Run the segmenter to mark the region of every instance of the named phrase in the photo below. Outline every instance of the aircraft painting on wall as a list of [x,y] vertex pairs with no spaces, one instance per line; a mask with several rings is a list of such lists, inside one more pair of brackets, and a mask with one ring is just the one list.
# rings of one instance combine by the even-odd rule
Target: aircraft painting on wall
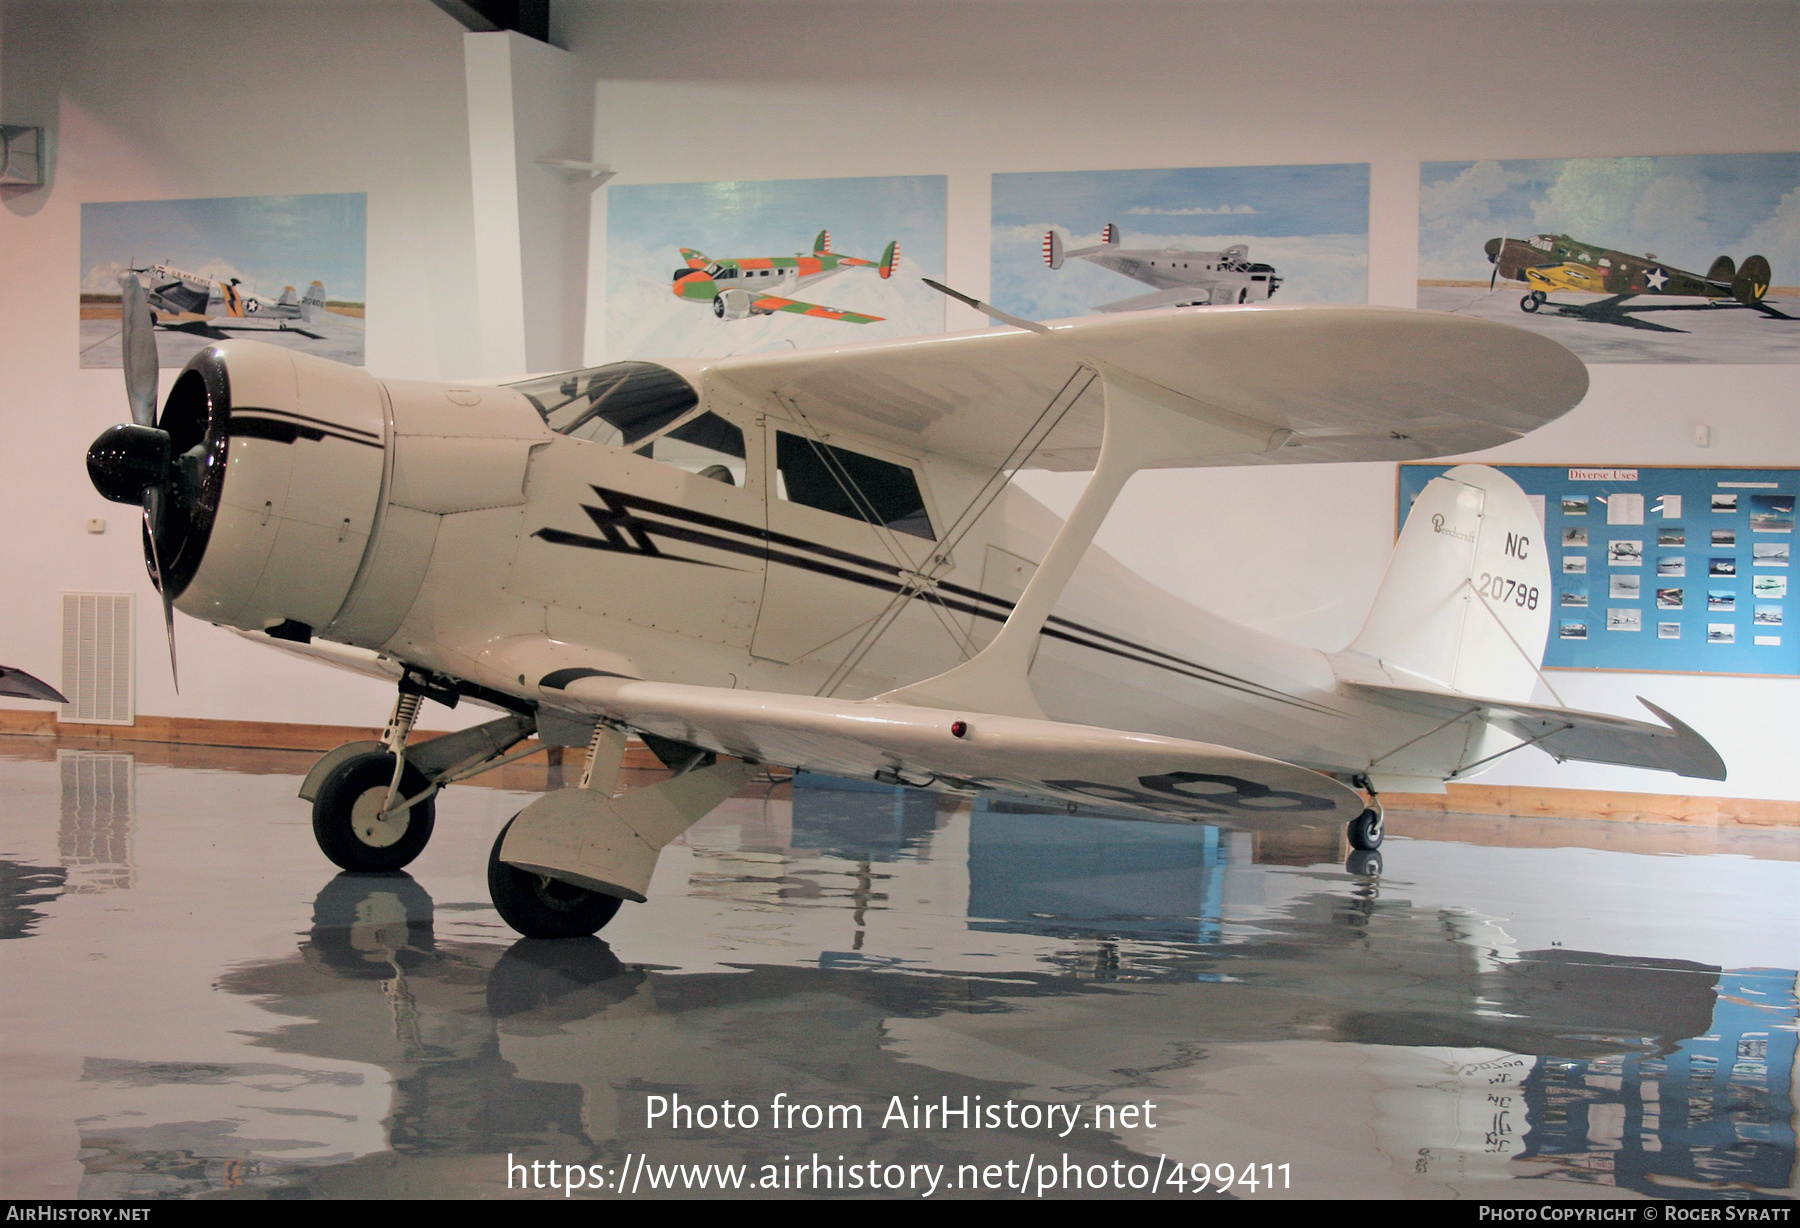
[[[302,785],[322,852],[345,870],[399,870],[426,847],[440,788],[546,744],[589,749],[580,785],[545,794],[513,818],[489,853],[488,886],[502,918],[535,938],[588,936],[649,891],[661,849],[772,765],[976,798],[1021,799],[1064,812],[1254,828],[1346,830],[1365,871],[1383,838],[1382,790],[1437,790],[1529,745],[1556,756],[1723,780],[1724,764],[1702,736],[1652,704],[1656,723],[1533,703],[1551,616],[1550,554],[1536,511],[1515,481],[1488,466],[1460,465],[1430,483],[1414,505],[1362,633],[1333,655],[1239,626],[1176,599],[1089,548],[1123,486],[1139,469],[1408,460],[1472,452],[1510,441],[1567,412],[1587,391],[1586,367],[1562,346],[1517,327],[1441,314],[1372,307],[1233,307],[1136,312],[1044,324],[966,299],[1011,326],[956,335],[723,358],[624,362],[493,386],[390,379],[243,339],[207,347],[180,373],[158,413],[155,337],[141,286],[123,279],[130,422],[107,429],[88,450],[88,473],[104,497],[142,508],[147,565],[162,601],[174,665],[174,610],[395,683],[397,699],[382,739],[350,742],[321,757]],[[1063,523],[1011,483],[1023,466],[1094,472]],[[426,699],[479,701],[505,713],[485,724],[414,744],[410,734]],[[615,799],[628,732],[642,737],[673,775]]]
[[677,299],[710,304],[715,317],[727,322],[780,311],[857,324],[879,323],[884,317],[823,306],[786,297],[789,291],[812,284],[851,268],[872,268],[884,282],[892,277],[899,255],[899,242],[890,240],[879,262],[832,252],[830,231],[820,230],[810,251],[790,257],[724,258],[715,260],[692,248],[680,249],[686,265],[674,271],[671,289]]
[[1043,243],[1043,261],[1052,270],[1062,269],[1065,259],[1078,258],[1157,288],[1156,292],[1094,306],[1094,311],[1111,312],[1167,307],[1237,304],[1266,301],[1280,288],[1281,279],[1272,265],[1250,262],[1247,244],[1236,244],[1220,251],[1189,251],[1178,247],[1133,249],[1124,248],[1117,225],[1108,222],[1097,245],[1067,249],[1059,230],[1047,230]]
[[178,366],[206,345],[238,333],[258,332],[266,342],[324,358],[359,364],[363,361],[366,257],[366,196],[362,193],[82,203],[81,210],[80,365],[85,368],[114,368],[123,365],[121,276],[137,277],[162,339],[164,361]]
[[[945,248],[947,180],[941,176],[885,176],[861,178],[608,185],[605,354],[609,358],[733,355],[843,344],[850,334],[860,342],[938,333],[944,328],[945,299],[922,284],[920,277],[942,277]],[[794,252],[808,236],[815,236],[809,249]]]
[[[1035,319],[1185,306],[1234,305],[1267,301],[1278,289],[1281,303],[1366,303],[1370,168],[1359,163],[1012,173],[992,176],[991,301],[1002,310]],[[1141,282],[1152,292],[1121,298],[1120,275]]]
[[1588,319],[1606,319],[1620,315],[1633,327],[1676,331],[1669,326],[1649,322],[1622,308],[1630,299],[1643,295],[1733,300],[1737,305],[1756,309],[1776,319],[1794,319],[1764,302],[1772,276],[1769,262],[1759,254],[1746,257],[1741,268],[1726,254],[1714,260],[1704,278],[1659,261],[1653,252],[1640,256],[1580,242],[1568,235],[1539,234],[1527,239],[1493,238],[1483,248],[1495,268],[1490,287],[1500,278],[1526,284],[1530,290],[1520,301],[1520,309],[1533,314],[1548,302],[1549,293],[1561,290],[1603,294],[1608,297],[1592,302],[1553,304],[1560,313]]
[[286,286],[278,299],[269,303],[242,289],[241,279],[233,277],[221,280],[160,264],[130,271],[147,281],[145,292],[154,317],[159,313],[172,319],[155,318],[157,323],[165,326],[184,319],[211,322],[219,320],[268,320],[283,328],[288,320],[317,321],[327,308],[323,282],[314,279],[304,297],[297,296],[293,285]]
[[1556,339],[1590,362],[1800,363],[1800,153],[1426,163],[1421,168],[1418,306],[1494,320],[1507,319]]

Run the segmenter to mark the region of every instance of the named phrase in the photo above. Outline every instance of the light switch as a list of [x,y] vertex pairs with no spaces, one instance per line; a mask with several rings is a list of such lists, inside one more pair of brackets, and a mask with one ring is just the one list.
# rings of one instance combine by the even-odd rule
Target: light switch
[[1710,445],[1710,426],[1703,423],[1697,423],[1692,426],[1692,439],[1695,446],[1704,448]]

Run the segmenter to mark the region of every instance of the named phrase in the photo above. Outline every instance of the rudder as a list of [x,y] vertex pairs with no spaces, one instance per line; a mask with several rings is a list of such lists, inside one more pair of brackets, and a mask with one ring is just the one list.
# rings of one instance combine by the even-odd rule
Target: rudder
[[1364,628],[1349,648],[1379,659],[1384,665],[1462,693],[1519,702],[1531,699],[1551,622],[1550,551],[1538,513],[1521,488],[1498,470],[1483,465],[1459,465],[1428,484],[1410,510]]

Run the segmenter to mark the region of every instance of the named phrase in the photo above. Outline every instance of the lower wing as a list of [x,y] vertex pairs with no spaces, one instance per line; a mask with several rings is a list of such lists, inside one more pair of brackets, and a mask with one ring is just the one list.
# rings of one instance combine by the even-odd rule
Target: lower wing
[[773,296],[765,296],[753,301],[752,310],[764,312],[785,311],[815,317],[859,324],[878,322],[885,318]]
[[802,770],[962,793],[999,792],[1077,809],[1083,807],[1155,820],[1208,822],[1240,827],[1338,825],[1359,815],[1366,805],[1358,793],[1330,777],[1290,764],[1225,747],[1173,738],[1051,721],[956,712],[894,703],[857,701],[625,679],[587,670],[564,670],[545,678],[545,688],[560,682],[567,708],[610,719],[642,732],[742,758]]
[[1727,770],[1719,754],[1702,735],[1641,696],[1638,701],[1665,723],[1660,725],[1610,715],[1557,707],[1486,699],[1441,689],[1343,681],[1344,689],[1383,705],[1449,722],[1471,714],[1528,742],[1557,758],[1663,771],[1698,779],[1725,780]]

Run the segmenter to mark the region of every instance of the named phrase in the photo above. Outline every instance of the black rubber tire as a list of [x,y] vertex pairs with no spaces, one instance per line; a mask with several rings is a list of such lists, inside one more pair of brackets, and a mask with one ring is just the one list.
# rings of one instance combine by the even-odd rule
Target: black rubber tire
[[1348,824],[1347,833],[1351,845],[1358,850],[1371,851],[1380,847],[1384,837],[1382,818],[1379,812],[1371,808],[1364,811]]
[[[429,841],[435,821],[435,797],[414,805],[405,815],[398,836],[375,844],[357,830],[384,801],[392,779],[394,759],[390,753],[370,751],[353,756],[337,766],[320,784],[313,807],[313,830],[320,849],[335,864],[345,870],[362,873],[396,871],[413,862]],[[402,797],[415,796],[428,786],[424,775],[409,764],[401,782]],[[363,813],[357,814],[360,801]]]
[[623,902],[621,898],[596,892],[509,865],[499,860],[499,852],[511,825],[510,821],[495,840],[488,863],[488,883],[493,905],[507,924],[528,938],[549,939],[584,938],[593,936],[615,916]]
[[1520,302],[1520,309],[1528,313],[1533,313],[1537,312],[1542,301],[1537,297],[1534,292],[1523,297]]
[[1356,877],[1377,878],[1381,875],[1383,867],[1383,859],[1380,851],[1356,849],[1351,852],[1346,860],[1345,866],[1346,872]]

